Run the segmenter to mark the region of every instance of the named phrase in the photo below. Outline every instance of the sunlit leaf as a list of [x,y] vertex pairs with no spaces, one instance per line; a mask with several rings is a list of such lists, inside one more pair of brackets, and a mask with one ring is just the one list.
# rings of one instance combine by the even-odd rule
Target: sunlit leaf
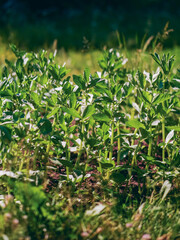
[[88,105],[85,109],[83,113],[83,114],[82,118],[85,119],[86,119],[94,114],[96,110],[95,109],[93,105]]
[[131,119],[133,120],[130,120],[126,122],[126,126],[135,128],[139,129],[140,128],[144,128],[145,130],[145,125],[139,121],[135,119]]
[[102,121],[106,122],[110,122],[110,120],[111,120],[107,114],[103,113],[96,113],[98,114],[94,114],[93,117],[96,121],[101,121],[104,122]]
[[166,144],[170,142],[169,141],[173,138],[174,134],[174,130],[171,130],[166,137],[165,142]]
[[81,118],[81,117],[78,112],[79,111],[74,110],[76,109],[70,108],[62,107],[62,111],[63,111],[71,115],[76,118]]

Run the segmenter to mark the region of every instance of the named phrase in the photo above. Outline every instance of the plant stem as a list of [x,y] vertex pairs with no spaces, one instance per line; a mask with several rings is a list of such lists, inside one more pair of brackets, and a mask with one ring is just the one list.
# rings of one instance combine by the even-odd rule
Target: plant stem
[[[67,157],[66,155],[67,159],[67,161],[70,161],[71,157],[70,148],[69,150],[70,144],[69,138],[67,141],[67,148],[66,153]],[[66,167],[67,180],[69,180],[69,167]]]
[[111,143],[110,148],[109,157],[109,161],[112,161],[113,151],[114,136],[114,121],[112,121],[111,128],[111,141],[110,145]]
[[[120,136],[118,139],[118,146],[117,159],[117,165],[121,164],[120,163],[120,159],[121,147],[121,141]],[[117,123],[117,132],[118,136],[120,135],[120,131],[119,120]]]
[[148,156],[151,156],[152,148],[152,127],[150,124],[150,136],[149,141],[148,152]]
[[50,140],[47,145],[46,152],[46,157],[45,170],[45,174],[44,179],[48,178],[47,177],[47,169],[49,156],[50,146]]
[[[165,118],[163,115],[162,120],[162,138],[164,145],[165,143]],[[162,161],[165,162],[165,146],[163,146],[162,153]]]
[[30,159],[27,152],[26,153],[24,156],[27,158],[27,166],[26,164],[27,172],[27,179],[29,176],[29,171],[30,163]]
[[135,137],[134,137],[136,134],[138,130],[139,129],[135,129],[133,138],[132,139],[131,146],[133,146],[135,141]]
[[75,167],[77,167],[79,165],[80,159],[82,153],[84,138],[84,131],[85,127],[84,122],[82,122],[82,126],[81,131],[83,136],[81,141],[79,150],[76,162]]

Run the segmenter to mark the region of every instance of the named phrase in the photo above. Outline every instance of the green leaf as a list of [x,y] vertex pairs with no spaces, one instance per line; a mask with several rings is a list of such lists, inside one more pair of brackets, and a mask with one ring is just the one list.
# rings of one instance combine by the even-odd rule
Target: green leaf
[[174,134],[174,130],[171,130],[166,137],[165,143],[167,143],[165,144],[169,143],[169,141],[173,138]]
[[73,168],[73,163],[69,161],[65,160],[59,160],[60,162],[63,166]]
[[74,109],[76,107],[77,99],[76,95],[73,91],[73,93],[71,93],[70,98],[70,107]]
[[55,144],[63,145],[61,143],[62,139],[63,140],[61,136],[56,134],[56,135],[51,136],[51,141]]
[[9,68],[11,68],[15,73],[16,69],[13,63],[6,59],[5,60],[5,61]]
[[41,119],[38,123],[38,128],[39,126],[40,132],[44,135],[49,134],[52,130],[52,126],[51,122],[47,119]]
[[0,135],[2,142],[7,143],[9,143],[11,140],[11,129],[5,126],[0,125]]
[[125,84],[123,88],[124,88],[123,98],[124,97],[128,97],[131,93],[134,88],[132,84],[127,85]]
[[158,63],[158,65],[162,66],[161,65],[159,56],[156,52],[155,55],[151,54],[152,58]]
[[96,121],[99,121],[110,122],[110,120],[111,120],[107,114],[103,113],[96,113],[98,114],[94,114],[93,117]]
[[86,89],[85,88],[85,83],[81,75],[80,76],[74,75],[73,76],[73,80],[76,85],[82,90]]
[[114,161],[110,161],[106,159],[104,159],[100,161],[101,167],[105,169],[111,168],[115,166],[115,165]]
[[107,63],[103,60],[101,60],[97,63],[99,63],[99,65],[102,69],[106,69],[107,67]]
[[152,99],[152,95],[149,93],[145,91],[140,91],[141,93],[141,95],[144,101],[150,104],[151,104]]
[[94,114],[96,110],[95,109],[93,105],[88,105],[84,111],[83,114],[82,118],[85,119],[86,119]]
[[179,133],[180,129],[180,126],[166,126],[167,129],[170,130],[178,131]]
[[51,118],[49,117],[53,116],[58,112],[59,108],[57,107],[56,107],[45,117],[47,118]]
[[32,91],[30,95],[31,97],[35,103],[35,104],[40,105],[41,103],[41,101],[39,93],[33,92]]
[[13,96],[13,92],[8,89],[4,91],[0,91],[0,96],[2,97],[6,97]]
[[153,100],[153,104],[158,104],[163,102],[171,98],[171,95],[169,94],[162,94],[164,93],[160,94],[154,98],[156,99]]
[[89,81],[90,72],[89,68],[85,68],[84,73],[84,78],[86,83],[90,82]]
[[105,81],[106,80],[102,80],[98,82],[97,81],[96,87],[100,88],[107,89],[107,85]]
[[144,74],[138,71],[138,76],[141,88],[143,89],[144,88],[146,83],[146,78],[145,80]]
[[67,113],[76,118],[81,118],[81,117],[78,112],[79,111],[74,110],[76,109],[70,108],[62,107],[62,111]]
[[126,126],[136,128],[138,129],[141,128],[145,129],[145,125],[137,120],[135,119],[131,119],[133,120],[130,120],[126,122]]
[[118,184],[122,184],[123,183],[129,178],[128,176],[128,172],[126,170],[118,171],[115,170],[115,172],[114,170],[110,176],[110,180],[111,179]]
[[180,89],[180,79],[174,79],[171,81],[171,85],[174,87],[176,87]]

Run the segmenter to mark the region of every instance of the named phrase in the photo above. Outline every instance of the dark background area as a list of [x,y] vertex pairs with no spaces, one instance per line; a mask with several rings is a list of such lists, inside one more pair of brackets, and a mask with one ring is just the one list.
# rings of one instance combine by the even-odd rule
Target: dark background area
[[[49,1],[25,0],[0,0],[0,25],[1,23],[0,34],[1,40],[8,43],[14,42],[18,47],[25,48],[29,50],[36,50],[43,47],[48,48],[52,47],[53,43],[59,48],[80,50],[84,47],[91,48],[102,48],[103,46],[112,47],[117,47],[121,43],[125,45],[129,48],[140,48],[143,39],[155,35],[163,29],[167,21],[169,21],[169,27],[175,30],[165,43],[165,47],[172,47],[176,45],[180,45],[180,0],[134,0],[124,1],[112,0],[110,1],[106,0],[100,1],[90,0],[92,1],[72,0],[61,1],[53,0]],[[120,35],[120,40],[117,36]]]

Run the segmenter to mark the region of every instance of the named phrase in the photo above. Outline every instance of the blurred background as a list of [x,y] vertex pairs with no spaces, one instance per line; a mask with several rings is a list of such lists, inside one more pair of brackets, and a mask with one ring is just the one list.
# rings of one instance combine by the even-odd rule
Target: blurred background
[[58,49],[62,60],[63,57],[70,66],[80,70],[85,63],[91,68],[96,68],[93,62],[99,55],[103,49],[113,47],[128,51],[133,54],[136,51],[154,51],[158,44],[165,49],[173,49],[179,56],[180,34],[180,0],[125,0],[127,1],[110,0],[97,1],[69,0],[64,1],[58,0],[46,0],[42,1],[34,0],[0,0],[0,42],[1,46],[0,51],[0,64],[2,64],[3,59],[7,57],[11,57],[8,47],[9,43],[14,43],[19,48],[29,51],[37,51],[42,48],[50,50]]

